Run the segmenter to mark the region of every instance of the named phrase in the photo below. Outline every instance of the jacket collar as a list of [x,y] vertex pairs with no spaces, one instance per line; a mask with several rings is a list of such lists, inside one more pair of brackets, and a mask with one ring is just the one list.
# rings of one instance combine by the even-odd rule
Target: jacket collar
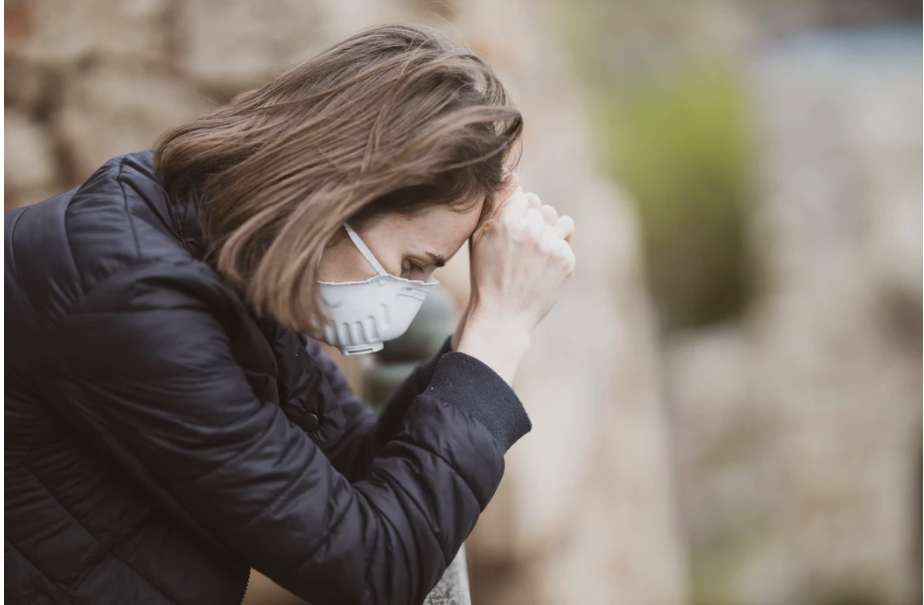
[[141,178],[132,183],[133,188],[143,192],[141,198],[154,210],[166,227],[183,247],[197,260],[204,260],[206,249],[203,232],[200,226],[196,202],[188,200],[171,200],[167,192],[161,184],[154,170],[153,151],[152,149],[125,154],[122,161],[134,167]]
[[191,201],[172,201],[169,205],[174,226],[179,240],[186,249],[198,260],[204,260],[206,249],[202,229],[199,222],[196,204]]

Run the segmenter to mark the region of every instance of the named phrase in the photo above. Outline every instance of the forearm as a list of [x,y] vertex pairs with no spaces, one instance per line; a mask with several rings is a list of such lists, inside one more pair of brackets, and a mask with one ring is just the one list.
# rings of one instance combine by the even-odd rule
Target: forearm
[[459,342],[458,350],[478,359],[493,370],[511,386],[517,370],[530,342],[530,331],[514,319],[502,317],[498,314],[484,311],[475,305],[469,315]]
[[450,337],[446,336],[440,348],[428,359],[417,365],[395,390],[383,408],[382,412],[377,415],[359,398],[353,394],[335,363],[322,355],[319,350],[308,352],[318,356],[318,362],[326,378],[331,384],[347,419],[343,435],[338,442],[323,447],[325,454],[337,470],[353,481],[365,477],[372,459],[385,443],[398,433],[405,414],[408,408],[431,381],[437,365],[442,355],[450,351]]
[[[528,417],[512,389],[482,363],[457,351],[443,355],[429,384],[408,409],[400,432],[375,455],[366,478],[352,484],[352,491],[331,490],[341,497],[324,500],[332,503],[331,518],[341,519],[325,538],[323,556],[302,557],[305,563],[274,580],[306,598],[325,596],[310,592],[318,586],[337,593],[346,593],[357,587],[367,589],[361,602],[387,603],[420,602],[439,578],[495,492],[503,471],[503,453],[531,428]],[[278,524],[286,529],[286,536],[273,536],[273,556],[290,560],[298,555],[296,550],[280,553],[276,541],[295,548],[299,544],[314,543],[306,533],[313,531],[309,522]],[[346,586],[326,581],[334,567],[341,577],[355,575]],[[308,480],[312,473],[301,473],[295,481],[305,477],[304,494],[317,492],[317,486]],[[287,505],[284,509],[298,516],[302,507]]]

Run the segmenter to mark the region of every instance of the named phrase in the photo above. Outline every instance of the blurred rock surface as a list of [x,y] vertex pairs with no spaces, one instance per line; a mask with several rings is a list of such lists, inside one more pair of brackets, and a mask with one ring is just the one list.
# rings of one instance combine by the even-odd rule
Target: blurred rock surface
[[805,36],[771,48],[748,65],[748,76],[761,129],[763,194],[752,226],[756,257],[762,266],[760,297],[739,323],[676,336],[669,347],[667,362],[685,525],[695,557],[693,586],[699,602],[734,605],[778,605],[809,602],[906,603],[920,597],[920,567],[913,562],[913,536],[921,510],[912,477],[920,473],[921,421],[921,171],[922,152],[920,32],[886,31]]

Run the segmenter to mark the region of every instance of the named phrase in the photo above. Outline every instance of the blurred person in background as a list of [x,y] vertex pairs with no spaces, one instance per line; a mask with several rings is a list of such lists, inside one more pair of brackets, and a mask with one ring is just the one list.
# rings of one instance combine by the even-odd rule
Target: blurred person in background
[[[38,204],[5,213],[6,344],[19,352],[7,357],[5,390],[6,594],[9,603],[238,603],[244,596],[251,567],[312,603],[420,603],[436,583],[499,486],[506,450],[532,427],[511,383],[535,329],[574,270],[573,222],[519,187],[517,175],[506,170],[523,122],[491,68],[474,53],[427,27],[392,25],[364,30],[203,117],[166,133],[152,149],[111,158],[80,186]],[[470,241],[472,296],[455,333],[399,387],[379,417],[352,394],[341,371],[306,334],[352,353],[373,351],[404,330],[434,281],[430,273],[462,248]]]

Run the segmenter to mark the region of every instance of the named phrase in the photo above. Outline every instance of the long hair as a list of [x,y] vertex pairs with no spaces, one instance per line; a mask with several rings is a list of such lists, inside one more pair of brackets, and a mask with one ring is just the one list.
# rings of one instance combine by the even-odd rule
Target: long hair
[[173,202],[195,202],[208,257],[222,277],[244,295],[258,314],[268,313],[280,323],[302,333],[320,328],[324,315],[316,275],[316,261],[324,245],[342,236],[341,223],[348,220],[357,229],[391,212],[411,214],[438,203],[465,212],[483,200],[482,221],[491,211],[495,192],[503,185],[503,170],[520,160],[511,153],[521,136],[522,119],[495,73],[480,56],[438,31],[419,25],[395,24],[367,28],[339,42],[313,58],[291,65],[265,84],[239,94],[222,107],[160,136],[154,147],[155,172]]

